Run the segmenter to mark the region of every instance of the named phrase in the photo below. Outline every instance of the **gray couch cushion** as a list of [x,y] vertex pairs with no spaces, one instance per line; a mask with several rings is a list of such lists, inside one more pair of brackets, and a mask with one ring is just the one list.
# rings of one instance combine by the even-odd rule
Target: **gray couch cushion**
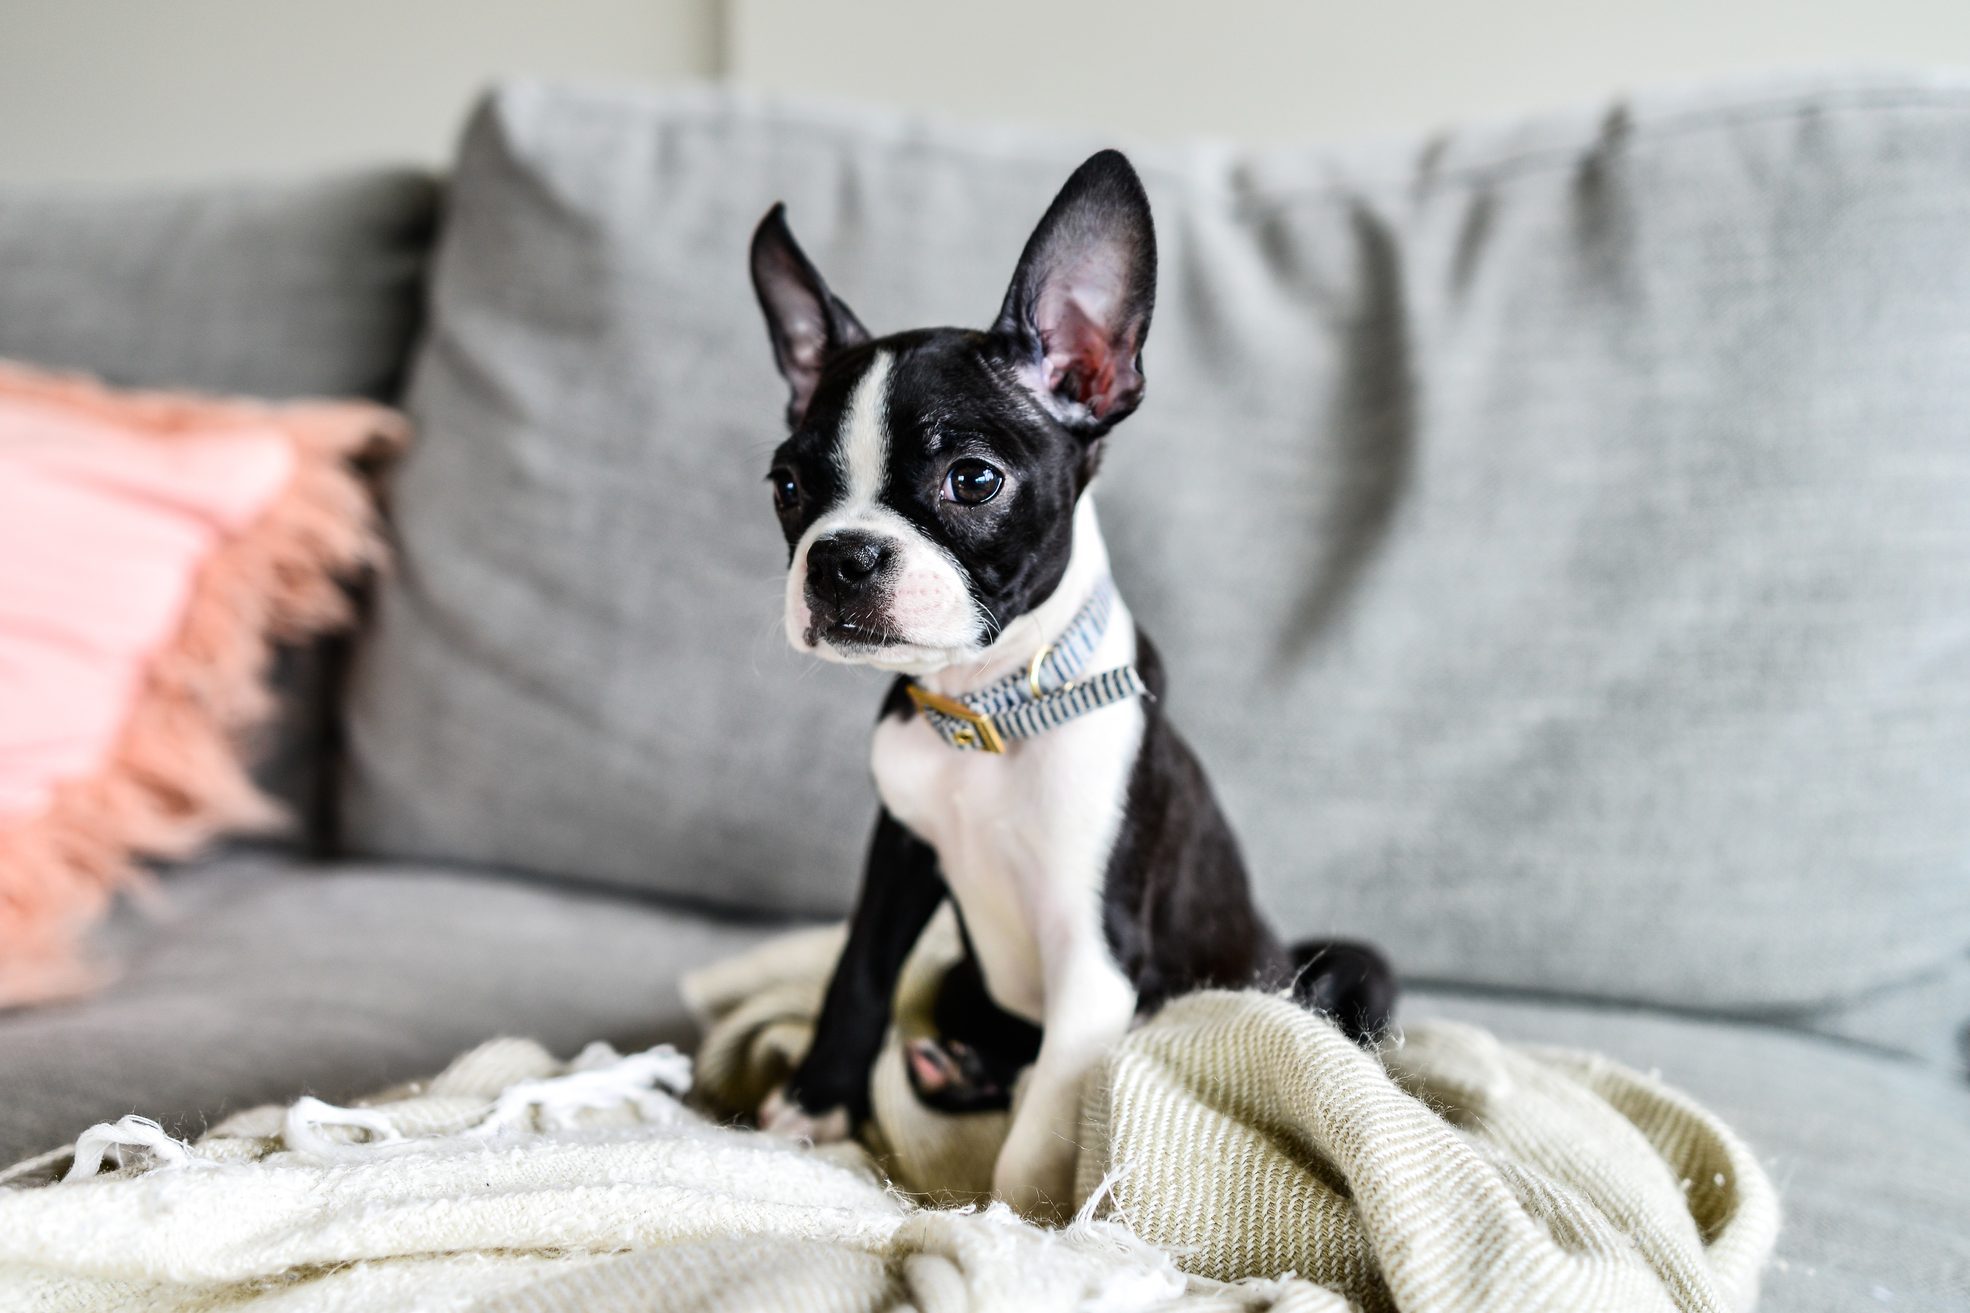
[[[311,1091],[339,1099],[434,1070],[453,1054],[496,1034],[532,1035],[564,1054],[597,1037],[628,1045],[691,1037],[675,982],[690,967],[749,946],[770,931],[614,897],[425,867],[299,866],[279,861],[238,861],[180,873],[170,887],[174,917],[155,926],[125,925],[132,942],[127,976],[100,998],[71,1006],[0,1015],[0,1164],[67,1141],[90,1122],[137,1110],[190,1133],[234,1108]],[[1674,1019],[1633,1011],[1424,993],[1410,1002],[1409,1016],[1450,1015],[1529,1041],[1592,1047],[1672,1081],[1719,1110],[1760,1154],[1783,1191],[1786,1222],[1762,1307],[1775,1313],[1840,1313],[1857,1308],[1957,1309],[1970,1291],[1970,1093],[1918,1065],[1848,1045],[1749,1026]]]
[[[1165,256],[1143,410],[1116,433],[1100,496],[1123,587],[1170,662],[1173,716],[1196,742],[1243,835],[1269,910],[1291,930],[1371,934],[1413,975],[1789,1017],[1944,975],[1970,949],[1970,683],[1970,447],[1962,439],[1970,340],[1970,84],[1879,79],[1636,99],[1602,112],[1355,153],[1164,148],[1139,152]],[[754,905],[834,909],[850,894],[872,799],[863,758],[880,679],[796,664],[776,634],[782,549],[760,482],[781,402],[742,258],[751,224],[778,197],[835,288],[877,329],[989,318],[1027,229],[1088,143],[953,131],[700,96],[655,98],[514,86],[482,108],[466,139],[412,401],[424,438],[395,488],[405,559],[362,659],[354,711],[351,842],[369,852],[470,858]],[[1942,1052],[1963,1000],[1895,1043]]]
[[[0,356],[95,374],[122,386],[189,389],[272,398],[356,395],[393,400],[420,316],[422,278],[435,221],[437,186],[429,175],[407,170],[375,170],[290,183],[100,191],[0,186]],[[315,647],[283,652],[277,682],[284,706],[266,737],[261,777],[279,797],[312,819],[323,806],[320,765],[332,733],[327,690],[333,653]]]
[[529,1035],[565,1054],[596,1038],[640,1046],[696,1037],[675,985],[683,972],[754,943],[761,928],[611,896],[425,867],[305,865],[279,855],[243,855],[171,874],[165,919],[150,925],[126,915],[117,927],[123,976],[100,996],[81,1002],[0,1014],[0,1162],[66,1142],[86,1125],[135,1110],[188,1133],[234,1109],[308,1092],[343,1099],[433,1071],[479,1040],[503,1034]]
[[394,392],[418,317],[423,270],[435,217],[436,183],[414,171],[376,170],[292,183],[110,191],[0,186],[0,355],[94,373],[120,385],[187,388],[268,397],[364,395],[387,401]]

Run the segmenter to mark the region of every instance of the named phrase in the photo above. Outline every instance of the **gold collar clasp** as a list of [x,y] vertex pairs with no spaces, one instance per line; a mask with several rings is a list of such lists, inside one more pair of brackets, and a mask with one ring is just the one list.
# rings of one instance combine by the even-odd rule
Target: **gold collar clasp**
[[974,747],[990,753],[1001,754],[1005,751],[1005,743],[991,717],[953,699],[924,689],[913,682],[905,685],[907,693],[920,712],[934,712],[963,723],[951,733],[952,742],[961,747]]

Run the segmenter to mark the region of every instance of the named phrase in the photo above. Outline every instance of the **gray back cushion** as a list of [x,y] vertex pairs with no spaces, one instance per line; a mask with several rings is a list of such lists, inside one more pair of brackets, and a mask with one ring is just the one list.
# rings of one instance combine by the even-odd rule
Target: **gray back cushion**
[[[1136,153],[1156,209],[1163,261],[1144,408],[1116,432],[1098,497],[1124,591],[1169,660],[1172,716],[1198,748],[1243,839],[1267,910],[1290,932],[1370,935],[1413,977],[1781,1014],[1947,971],[1970,944],[1970,227],[1970,88],[1882,80],[1739,88],[1363,152],[1170,148]],[[357,671],[349,839],[365,851],[480,860],[753,907],[837,911],[851,897],[872,806],[865,745],[882,678],[798,661],[778,636],[782,547],[762,480],[784,398],[744,272],[749,229],[776,198],[837,291],[877,330],[990,320],[1025,235],[1089,142],[942,129],[701,96],[654,98],[519,86],[498,93],[469,129],[411,398],[423,438],[395,488],[404,555]]]
[[0,355],[97,374],[118,385],[186,388],[273,398],[359,395],[388,400],[400,379],[419,312],[422,275],[435,220],[436,182],[428,175],[406,170],[376,170],[287,183],[193,186],[104,192],[54,188],[0,187]]
[[[427,173],[381,169],[294,182],[102,191],[0,186],[0,356],[90,373],[120,386],[187,389],[279,399],[308,396],[394,398],[419,319],[424,269],[435,224],[437,185]],[[331,735],[328,652],[314,647],[282,652],[276,684],[284,703],[261,748],[263,782],[307,820],[321,809],[321,764]]]

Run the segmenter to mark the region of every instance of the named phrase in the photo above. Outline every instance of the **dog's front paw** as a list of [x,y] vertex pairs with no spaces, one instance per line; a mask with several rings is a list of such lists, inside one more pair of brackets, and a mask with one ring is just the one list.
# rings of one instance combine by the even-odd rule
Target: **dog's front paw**
[[788,1096],[783,1085],[770,1093],[760,1106],[757,1117],[760,1128],[773,1135],[817,1145],[840,1142],[848,1138],[851,1130],[849,1114],[845,1108],[838,1107],[819,1113],[809,1112]]

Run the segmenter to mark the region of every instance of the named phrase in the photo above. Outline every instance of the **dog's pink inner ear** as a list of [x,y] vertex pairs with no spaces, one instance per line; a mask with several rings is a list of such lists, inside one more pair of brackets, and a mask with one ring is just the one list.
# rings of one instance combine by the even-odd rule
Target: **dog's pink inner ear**
[[791,369],[817,376],[825,360],[827,338],[826,323],[817,316],[809,317],[789,317],[786,329],[786,366]]
[[1124,274],[1098,258],[1044,281],[1033,315],[1045,362],[1044,391],[1082,408],[1096,421],[1127,410],[1140,399],[1144,383],[1136,367],[1143,323],[1129,315],[1124,292]]

